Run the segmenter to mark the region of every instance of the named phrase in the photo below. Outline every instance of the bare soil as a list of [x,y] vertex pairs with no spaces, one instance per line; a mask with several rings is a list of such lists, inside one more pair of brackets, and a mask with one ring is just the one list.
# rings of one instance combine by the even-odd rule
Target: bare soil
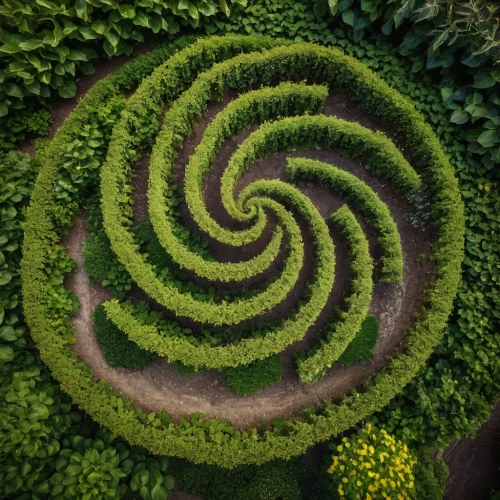
[[[428,260],[419,259],[419,254],[431,252],[432,229],[425,234],[406,222],[407,204],[387,186],[354,162],[339,155],[334,151],[297,151],[289,154],[306,156],[328,162],[355,174],[374,189],[390,209],[401,236],[404,254],[404,276],[402,284],[376,284],[369,313],[380,319],[379,338],[373,359],[365,365],[357,364],[349,367],[333,366],[322,381],[310,384],[300,384],[293,368],[292,354],[295,350],[314,344],[315,334],[334,305],[341,303],[348,284],[347,246],[340,236],[332,232],[336,250],[336,282],[329,301],[321,316],[303,340],[283,351],[284,373],[282,381],[245,398],[239,398],[225,386],[224,376],[214,370],[200,373],[190,379],[177,374],[169,364],[162,360],[157,361],[142,371],[111,368],[106,361],[92,329],[91,313],[98,304],[109,297],[101,287],[91,287],[82,265],[82,248],[86,235],[82,214],[67,238],[62,242],[70,256],[78,262],[79,268],[68,285],[78,296],[82,304],[81,311],[72,319],[76,332],[75,352],[91,367],[97,379],[104,379],[125,395],[133,397],[135,405],[147,411],[167,411],[176,419],[196,411],[202,411],[206,416],[231,420],[236,427],[243,428],[277,417],[289,417],[312,405],[320,404],[326,399],[335,399],[362,383],[370,375],[380,370],[403,339],[405,332],[412,320],[412,312],[421,299],[425,280],[432,278],[432,267]],[[227,141],[220,153],[211,171],[205,188],[207,205],[217,220],[230,224],[220,202],[220,195],[217,183],[229,157],[239,144],[251,131],[247,131]],[[297,285],[284,302],[261,318],[267,320],[283,315],[296,304],[312,274],[314,253],[311,236],[306,226],[303,226],[303,237],[307,256]],[[257,163],[248,169],[238,186],[238,190],[253,180],[263,178],[280,178],[287,181],[284,171],[286,154],[280,153]],[[176,170],[177,180],[182,181],[182,168],[198,143],[206,125],[228,100],[235,98],[234,93],[220,103],[213,103],[202,117],[180,154]],[[312,200],[322,215],[326,217],[343,203],[341,199],[330,192],[311,183],[299,183],[297,187]],[[133,180],[136,190],[135,219],[143,218],[147,210],[147,176],[148,158],[146,154],[137,164]],[[325,112],[333,111],[363,122],[361,113],[339,93],[327,100]],[[244,260],[263,249],[257,243],[250,253],[211,242],[219,260]],[[373,235],[367,229],[367,234],[374,256],[378,253]],[[364,125],[373,128],[381,128],[374,122],[364,120]],[[189,213],[185,208],[182,214],[189,228]],[[269,230],[263,239],[269,238]]]
[[442,457],[449,467],[450,473],[448,479],[445,500],[489,500],[491,490],[500,491],[500,403],[497,403],[491,417],[478,431],[474,438],[463,438],[452,443],[445,451]]

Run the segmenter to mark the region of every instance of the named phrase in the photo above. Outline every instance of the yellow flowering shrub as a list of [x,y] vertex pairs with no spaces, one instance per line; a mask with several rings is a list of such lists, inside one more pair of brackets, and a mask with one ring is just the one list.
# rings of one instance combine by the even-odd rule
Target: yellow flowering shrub
[[365,500],[387,499],[396,500],[405,500],[411,498],[411,493],[414,488],[414,479],[413,470],[416,460],[409,451],[407,445],[391,436],[383,429],[378,429],[368,424],[349,438],[344,437],[341,444],[336,447],[337,454],[332,455],[333,462],[328,471],[338,486],[337,490],[341,499],[346,500],[360,499]]

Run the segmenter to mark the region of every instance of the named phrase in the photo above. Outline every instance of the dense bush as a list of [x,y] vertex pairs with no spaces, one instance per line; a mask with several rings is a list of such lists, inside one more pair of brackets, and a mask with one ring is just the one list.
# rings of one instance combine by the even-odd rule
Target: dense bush
[[247,366],[243,365],[233,368],[228,368],[224,371],[226,378],[227,386],[231,389],[235,391],[238,396],[243,397],[280,381],[282,376],[283,367],[279,354],[265,359],[256,361]]
[[430,457],[431,454],[430,450],[423,448],[416,453],[417,462],[413,470],[415,481],[415,488],[412,496],[417,500],[423,499],[430,500],[442,500],[444,496],[446,488],[446,482],[449,472],[446,463],[441,459],[432,460]]
[[[173,473],[179,482],[180,488],[184,491],[201,495],[207,500],[225,500],[229,498],[236,500],[275,500],[279,499],[296,500],[307,497],[302,496],[301,486],[297,472],[302,472],[300,465],[296,467],[288,463],[279,461],[271,462],[259,467],[253,466],[241,466],[232,470],[222,469],[209,465],[196,465],[182,460],[174,460],[172,464],[173,468]],[[305,490],[307,496],[313,492]]]
[[373,353],[378,337],[378,321],[376,317],[370,316],[366,317],[361,326],[360,330],[346,349],[340,356],[338,361],[343,365],[349,365],[355,362],[360,362],[365,363],[372,359]]
[[142,369],[158,358],[156,354],[143,350],[135,343],[129,340],[124,333],[115,326],[112,322],[108,320],[103,306],[98,306],[93,315],[94,327],[94,331],[99,341],[106,359],[111,366],[138,369]]
[[328,471],[337,487],[337,491],[341,498],[356,499],[398,498],[402,500],[411,498],[415,486],[414,481],[414,471],[416,460],[406,445],[392,437],[383,429],[378,429],[368,424],[356,433],[348,437],[344,437],[335,449],[336,453],[332,456],[333,462]]

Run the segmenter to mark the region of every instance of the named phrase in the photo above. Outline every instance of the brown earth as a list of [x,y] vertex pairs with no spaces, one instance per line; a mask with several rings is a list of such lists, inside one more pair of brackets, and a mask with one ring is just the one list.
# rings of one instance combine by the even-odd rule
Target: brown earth
[[445,500],[489,500],[491,490],[500,491],[500,403],[497,403],[491,417],[477,432],[474,438],[464,438],[453,442],[444,452],[442,457],[449,467],[450,473],[448,479]]

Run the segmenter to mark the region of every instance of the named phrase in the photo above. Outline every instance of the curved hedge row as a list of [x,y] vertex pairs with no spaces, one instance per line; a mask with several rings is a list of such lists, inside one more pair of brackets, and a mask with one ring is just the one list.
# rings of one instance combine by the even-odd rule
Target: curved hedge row
[[[125,68],[96,86],[82,100],[72,116],[65,122],[40,160],[42,167],[27,215],[22,273],[25,314],[41,356],[66,392],[93,418],[130,442],[146,447],[154,453],[181,456],[196,462],[208,462],[230,467],[243,463],[261,463],[274,458],[287,458],[300,453],[309,446],[341,432],[385,405],[410,381],[441,338],[457,287],[463,253],[463,221],[462,204],[452,170],[430,128],[408,102],[359,63],[335,50],[304,44],[283,47],[255,56],[263,61],[254,71],[264,82],[271,73],[273,78],[291,74],[291,66],[296,67],[295,77],[334,84],[341,87],[370,113],[390,124],[409,149],[409,158],[429,189],[433,204],[434,221],[439,230],[439,237],[433,248],[436,267],[435,278],[426,294],[426,304],[398,352],[382,371],[367,381],[363,391],[346,397],[337,404],[328,403],[308,416],[287,420],[285,434],[268,430],[261,434],[255,429],[236,431],[230,424],[212,419],[205,421],[196,416],[175,424],[164,414],[144,414],[102,380],[96,383],[90,369],[78,361],[70,347],[75,337],[68,318],[69,305],[53,305],[48,310],[47,289],[51,273],[57,269],[62,277],[72,269],[54,253],[62,231],[69,223],[78,206],[66,207],[61,211],[52,189],[53,179],[63,163],[64,147],[101,104],[118,90],[120,80],[127,73]],[[157,83],[156,93],[144,94],[144,85],[138,90],[133,117],[130,107],[122,115],[128,122],[115,128],[107,159],[128,158],[128,164],[136,157],[141,144],[147,144],[157,124],[146,118],[158,116],[164,95],[170,101],[193,80],[193,76],[219,58],[233,56],[240,51],[258,49],[280,43],[263,38],[227,37],[201,40],[175,57],[175,79],[165,78],[161,67],[148,81]],[[241,63],[233,81],[250,71]],[[182,144],[182,131],[178,131],[177,145]],[[293,122],[293,117],[275,123]],[[237,175],[227,181],[231,187]],[[241,195],[239,201],[243,203],[247,196]]]
[[287,172],[292,180],[302,179],[315,180],[341,194],[357,208],[364,216],[369,226],[373,227],[376,234],[377,242],[381,250],[381,282],[397,283],[401,281],[403,270],[403,255],[399,233],[396,225],[387,206],[382,202],[374,191],[352,174],[341,170],[332,165],[305,158],[287,158]]
[[346,238],[349,246],[351,257],[349,264],[352,274],[349,294],[345,301],[347,311],[343,313],[341,319],[336,322],[333,331],[329,332],[327,339],[319,346],[304,360],[298,362],[298,373],[301,381],[310,382],[326,371],[341,355],[360,330],[362,323],[367,316],[372,294],[373,286],[372,276],[373,272],[373,263],[370,255],[368,242],[356,218],[345,204],[330,217],[331,224]]
[[[259,180],[246,187],[242,194],[245,198],[260,195],[272,196],[281,200],[303,216],[311,228],[316,253],[315,274],[311,288],[311,294],[300,306],[293,317],[284,321],[283,325],[266,334],[264,338],[248,338],[223,346],[212,347],[208,345],[196,346],[182,338],[161,336],[155,324],[142,325],[128,309],[123,307],[116,301],[105,303],[107,317],[134,342],[144,349],[155,352],[171,361],[180,361],[184,364],[195,367],[218,368],[248,364],[257,359],[263,359],[282,351],[289,345],[303,337],[310,326],[314,323],[325,304],[333,284],[335,264],[333,244],[326,223],[309,199],[292,186],[277,180]],[[301,232],[292,215],[273,199],[263,198],[251,198],[251,201],[272,210],[278,217],[281,224],[290,235],[290,246],[295,245],[302,250],[302,241]],[[302,264],[302,258],[296,262]]]

